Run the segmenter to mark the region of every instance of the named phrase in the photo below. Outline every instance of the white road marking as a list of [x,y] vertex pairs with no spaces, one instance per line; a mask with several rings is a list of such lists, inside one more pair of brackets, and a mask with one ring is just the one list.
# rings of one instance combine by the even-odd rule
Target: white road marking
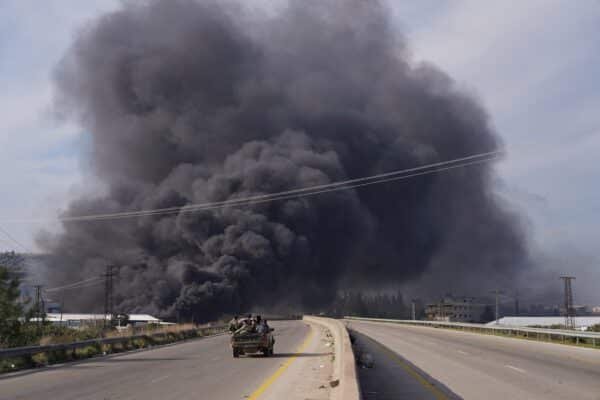
[[168,378],[171,375],[163,375],[163,376],[156,378],[151,381],[151,383],[156,383],[163,380]]
[[465,355],[470,355],[470,353],[460,350],[457,350],[458,353]]
[[526,371],[520,368],[510,365],[505,365],[505,367],[512,369],[521,373],[526,373]]

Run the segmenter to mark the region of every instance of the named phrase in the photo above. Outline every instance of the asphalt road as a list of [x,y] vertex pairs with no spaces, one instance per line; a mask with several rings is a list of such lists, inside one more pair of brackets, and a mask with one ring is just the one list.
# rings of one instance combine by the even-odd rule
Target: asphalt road
[[[600,350],[471,333],[426,327],[351,321],[350,327],[382,344],[444,386],[452,393],[465,399],[587,399],[600,400]],[[393,397],[397,399],[406,398],[414,399],[434,397],[440,399],[452,397],[425,389],[422,396]],[[387,378],[386,383],[401,385],[403,380]],[[427,383],[420,382],[424,390]],[[374,399],[384,399],[375,395]]]
[[[267,380],[280,369],[283,364],[292,364],[303,358],[323,358],[321,353],[297,353],[299,347],[314,348],[318,339],[314,332],[309,334],[312,328],[302,321],[282,321],[269,324],[275,328],[275,355],[271,357],[243,357],[233,360],[229,343],[229,334],[197,340],[151,350],[92,360],[6,377],[0,377],[0,400],[28,399],[95,400],[140,399],[180,400],[185,399],[265,399],[278,395],[270,389],[259,395],[253,395],[259,387],[271,386]],[[284,372],[274,380],[281,381],[294,378]],[[306,338],[315,344],[311,347]]]
[[409,362],[382,345],[365,335],[352,331],[352,336],[354,340],[354,348],[358,363],[357,373],[363,400],[394,400],[403,399],[420,400],[455,399],[459,398],[441,384]]

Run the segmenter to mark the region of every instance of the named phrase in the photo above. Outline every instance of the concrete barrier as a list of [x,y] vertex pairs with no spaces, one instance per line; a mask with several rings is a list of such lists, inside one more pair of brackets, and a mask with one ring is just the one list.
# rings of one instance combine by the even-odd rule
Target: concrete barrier
[[331,397],[332,400],[359,400],[361,397],[357,378],[355,358],[348,333],[344,324],[339,320],[328,318],[309,316],[304,316],[304,320],[321,325],[328,329],[334,337],[334,352],[335,356],[333,370],[333,381],[339,380],[339,385],[332,388]]

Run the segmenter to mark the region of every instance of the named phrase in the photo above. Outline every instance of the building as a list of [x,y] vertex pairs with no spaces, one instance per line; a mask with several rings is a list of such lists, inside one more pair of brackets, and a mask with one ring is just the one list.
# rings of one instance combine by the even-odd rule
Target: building
[[[94,326],[103,325],[105,320],[109,320],[110,316],[105,314],[86,314],[64,313],[48,313],[46,316],[46,321],[59,325],[62,325],[73,328],[78,328],[86,326]],[[137,326],[141,326],[149,324],[163,324],[163,322],[159,319],[147,314],[128,314],[129,320],[128,325]]]
[[487,305],[488,304],[479,303],[475,301],[475,298],[469,297],[463,297],[457,298],[450,296],[446,296],[437,303],[431,303],[426,305],[425,310],[426,317],[428,320],[452,322],[482,322]]

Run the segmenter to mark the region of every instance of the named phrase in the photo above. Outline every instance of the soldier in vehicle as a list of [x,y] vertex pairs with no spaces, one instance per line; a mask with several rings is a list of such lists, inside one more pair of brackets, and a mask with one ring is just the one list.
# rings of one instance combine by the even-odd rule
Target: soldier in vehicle
[[266,328],[264,322],[264,320],[262,320],[260,315],[257,315],[256,320],[256,332],[260,334],[262,334],[266,333]]
[[241,325],[237,315],[235,315],[231,321],[229,323],[229,331],[232,333],[236,331],[236,330],[240,328],[240,324]]
[[250,317],[242,319],[239,324],[239,328],[233,333],[237,334],[242,334],[249,333],[253,332],[255,327],[254,320]]

